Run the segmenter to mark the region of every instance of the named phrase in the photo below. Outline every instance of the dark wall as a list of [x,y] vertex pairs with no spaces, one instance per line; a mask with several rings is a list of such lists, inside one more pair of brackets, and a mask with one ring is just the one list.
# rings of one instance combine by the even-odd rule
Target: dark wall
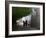
[[36,15],[34,17],[32,14],[31,26],[35,28],[40,29],[40,9],[38,8],[34,8],[36,12]]

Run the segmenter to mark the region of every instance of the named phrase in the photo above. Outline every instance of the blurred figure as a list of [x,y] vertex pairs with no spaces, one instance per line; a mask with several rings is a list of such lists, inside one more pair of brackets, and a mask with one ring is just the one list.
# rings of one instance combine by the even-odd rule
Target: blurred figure
[[23,27],[27,27],[27,20],[25,21],[23,21]]

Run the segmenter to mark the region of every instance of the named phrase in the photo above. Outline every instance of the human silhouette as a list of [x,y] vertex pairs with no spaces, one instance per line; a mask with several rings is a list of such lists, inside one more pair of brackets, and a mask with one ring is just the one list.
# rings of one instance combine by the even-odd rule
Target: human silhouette
[[27,20],[25,21],[23,21],[23,26],[25,27],[26,26],[27,28]]

